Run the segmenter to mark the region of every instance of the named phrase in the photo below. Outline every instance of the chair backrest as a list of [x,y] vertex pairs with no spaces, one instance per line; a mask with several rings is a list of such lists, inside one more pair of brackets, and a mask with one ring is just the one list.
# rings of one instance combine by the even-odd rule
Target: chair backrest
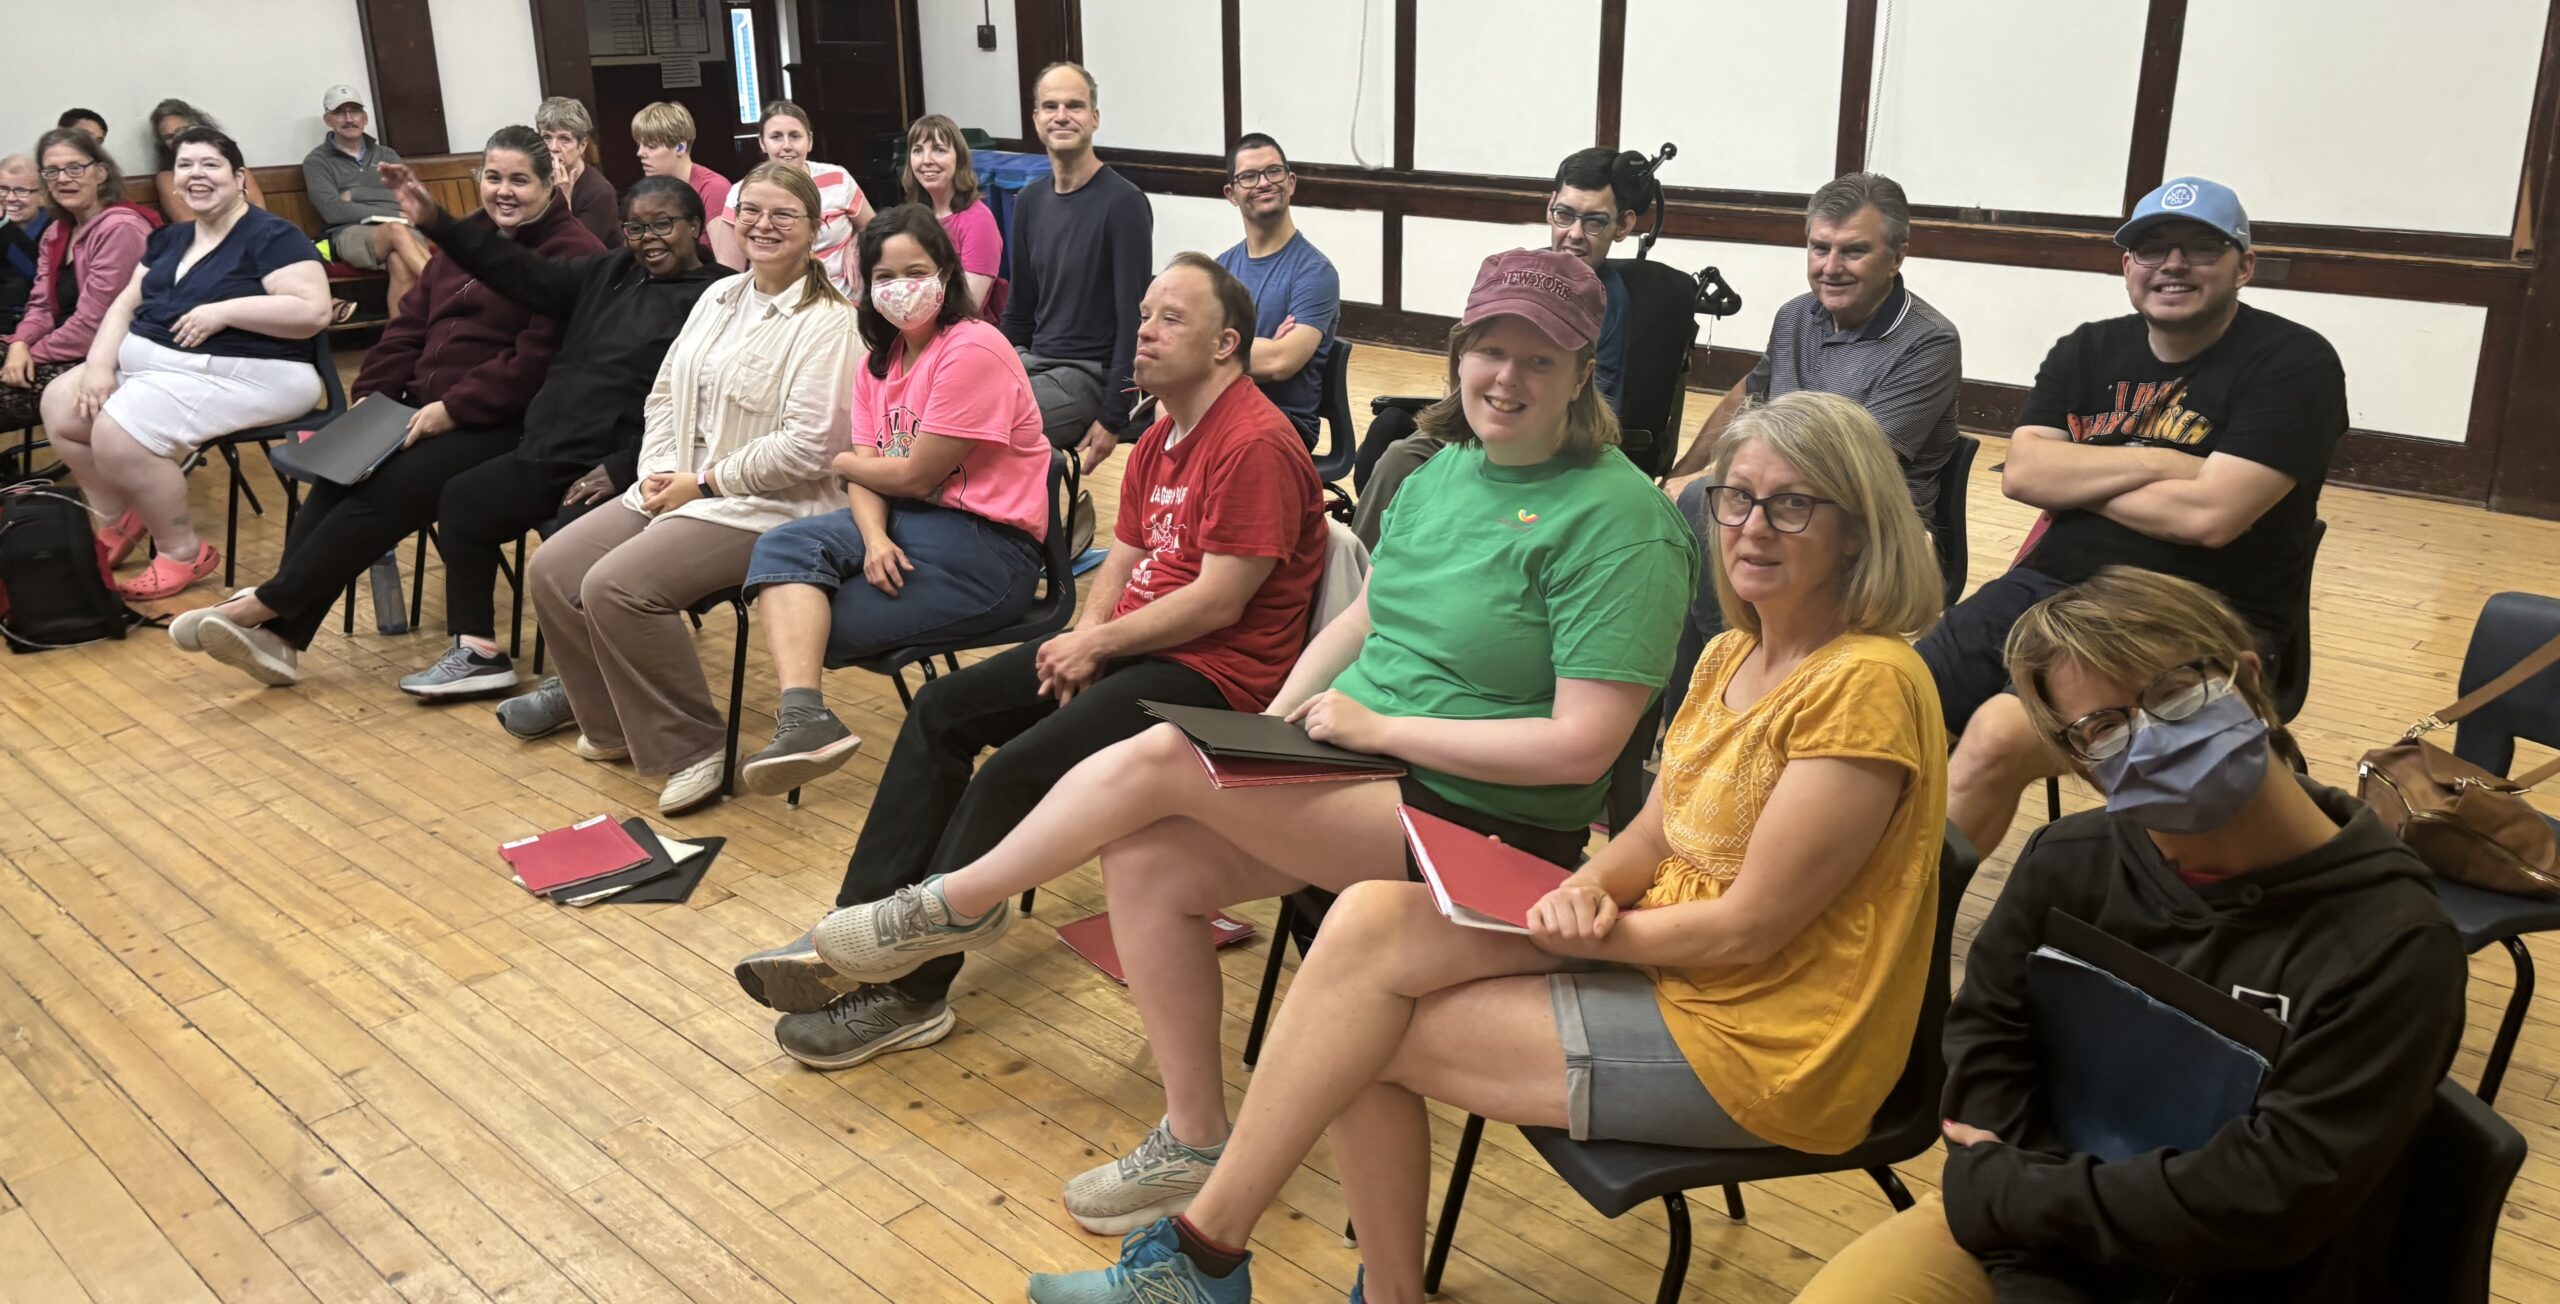
[[2393,1235],[2390,1298],[2416,1304],[2484,1304],[2490,1297],[2490,1268],[2502,1207],[2528,1150],[2519,1132],[2470,1092],[2448,1079],[2438,1084],[2431,1112],[2409,1144],[2403,1213]]
[[1331,343],[1331,356],[1327,363],[1318,416],[1329,442],[1315,464],[1319,480],[1329,486],[1350,475],[1356,461],[1359,432],[1355,427],[1348,392],[1348,373],[1353,344],[1336,336]]
[[2299,714],[2307,699],[2311,671],[2312,639],[2310,606],[2313,575],[2327,528],[2325,519],[2315,518],[2309,551],[2291,613],[2292,626],[2271,677],[2271,685],[2280,721],[2289,723]]
[[[2509,773],[2517,738],[2560,749],[2560,666],[2534,676],[2459,723],[2453,750],[2460,757],[2495,773]],[[2517,592],[2503,592],[2490,597],[2477,619],[2459,674],[2459,695],[2468,695],[2553,638],[2560,637],[2560,598]]]
[[1939,474],[1931,527],[1944,583],[1944,604],[1951,607],[1962,597],[1969,570],[1969,546],[1967,504],[1970,471],[1980,447],[1978,439],[1959,432],[1956,446]]
[[1943,1030],[1951,1000],[1953,939],[1962,903],[1981,858],[1951,822],[1944,828],[1938,868],[1937,905],[1927,986],[1905,1069],[1876,1113],[1871,1138],[1902,1130],[1937,1131],[1947,1071],[1943,1045]]
[[1621,451],[1650,476],[1659,473],[1674,442],[1685,403],[1686,381],[1698,328],[1695,312],[1698,285],[1694,277],[1666,264],[1640,259],[1611,259],[1608,264],[1628,296],[1625,351],[1620,378],[1621,392],[1618,413],[1622,434]]
[[1070,453],[1053,449],[1047,481],[1049,505],[1047,536],[1042,546],[1045,589],[1038,602],[1017,621],[1018,625],[1054,623],[1061,628],[1074,617],[1076,598],[1074,564],[1077,558],[1072,538],[1073,493],[1070,487]]
[[344,413],[349,408],[345,390],[335,363],[331,331],[325,328],[312,336],[312,361],[322,380],[326,406],[321,413],[326,420]]

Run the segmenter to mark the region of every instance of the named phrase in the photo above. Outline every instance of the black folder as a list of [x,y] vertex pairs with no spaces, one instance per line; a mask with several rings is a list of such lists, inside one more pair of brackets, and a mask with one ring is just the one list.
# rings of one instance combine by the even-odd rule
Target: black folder
[[383,395],[368,395],[331,422],[298,442],[284,441],[269,449],[270,463],[282,474],[293,479],[327,482],[348,487],[361,483],[404,445],[409,423],[417,410]]
[[654,829],[643,818],[635,817],[622,821],[623,827],[652,859],[645,865],[557,890],[547,895],[554,903],[567,905],[683,903],[700,883],[726,841],[721,837],[685,839],[702,850],[682,863],[675,862]]
[[1203,708],[1142,700],[1137,705],[1180,729],[1197,748],[1214,757],[1326,765],[1348,770],[1405,771],[1404,764],[1394,758],[1352,751],[1311,739],[1302,726],[1277,716],[1223,709]]
[[2200,1148],[2227,1123],[2248,1114],[2284,1038],[2285,1026],[2272,1016],[2058,909],[2048,912],[2045,944],[2028,956],[2026,994],[2052,1118],[2066,1148],[2111,1162],[2162,1149],[2184,1152]]

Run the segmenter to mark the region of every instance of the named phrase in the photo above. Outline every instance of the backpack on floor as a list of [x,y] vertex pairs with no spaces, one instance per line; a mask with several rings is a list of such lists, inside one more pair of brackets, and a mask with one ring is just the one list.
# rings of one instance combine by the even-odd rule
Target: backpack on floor
[[114,589],[104,550],[96,537],[90,510],[77,496],[40,482],[0,489],[0,634],[12,652],[28,652],[124,637],[129,627],[146,621],[127,606]]

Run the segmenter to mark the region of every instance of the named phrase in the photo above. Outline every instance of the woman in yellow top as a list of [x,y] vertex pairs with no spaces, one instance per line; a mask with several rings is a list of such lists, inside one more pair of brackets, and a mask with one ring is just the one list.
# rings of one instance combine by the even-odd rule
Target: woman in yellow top
[[1831,1153],[1854,1147],[1905,1065],[1929,964],[1945,803],[1945,738],[1933,681],[1906,641],[1938,614],[1940,582],[1930,547],[1881,431],[1861,407],[1838,396],[1800,391],[1736,416],[1717,451],[1712,568],[1728,631],[1706,650],[1667,738],[1661,780],[1636,822],[1533,908],[1527,937],[1448,924],[1422,884],[1372,880],[1344,891],[1295,983],[1217,1166],[1185,1214],[1131,1234],[1117,1267],[1072,1279],[1034,1279],[1034,1300],[1250,1299],[1244,1246],[1258,1218],[1326,1128],[1365,1260],[1358,1300],[1419,1301],[1429,1158],[1426,1097],[1502,1121],[1569,1129],[1572,1136],[1722,1148],[1774,1145]]

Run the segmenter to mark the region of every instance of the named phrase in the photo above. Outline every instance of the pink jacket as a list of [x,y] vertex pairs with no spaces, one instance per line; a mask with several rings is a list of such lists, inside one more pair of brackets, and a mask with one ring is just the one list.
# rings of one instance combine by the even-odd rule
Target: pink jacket
[[[75,231],[57,216],[42,233],[36,279],[20,325],[7,342],[27,345],[36,363],[76,362],[84,359],[107,309],[130,283],[152,228],[141,214],[121,205],[100,212]],[[68,320],[55,321],[55,283],[65,240],[71,240],[78,281],[78,302]]]

